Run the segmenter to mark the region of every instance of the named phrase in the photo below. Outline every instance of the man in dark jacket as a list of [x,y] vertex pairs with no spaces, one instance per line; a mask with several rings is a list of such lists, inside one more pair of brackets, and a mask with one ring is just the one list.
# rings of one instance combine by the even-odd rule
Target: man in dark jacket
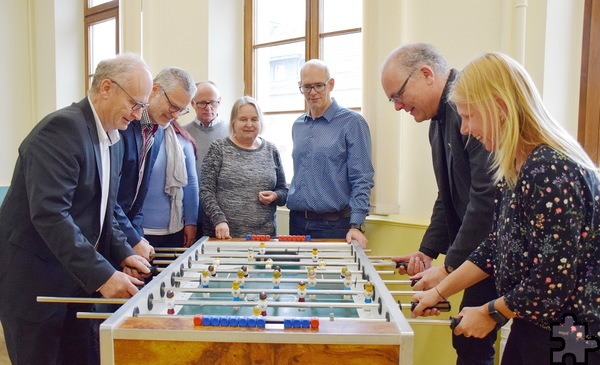
[[[433,288],[447,275],[465,261],[468,256],[487,236],[491,228],[493,217],[495,189],[490,168],[489,154],[480,142],[460,134],[461,119],[454,106],[445,99],[457,71],[449,68],[444,58],[430,45],[417,43],[403,46],[394,50],[388,57],[382,69],[381,81],[385,93],[398,111],[404,110],[412,115],[417,123],[431,119],[429,133],[433,164],[438,190],[438,195],[434,205],[430,224],[423,238],[418,252],[393,259],[397,262],[409,262],[400,272],[415,275],[412,279],[420,279],[413,289],[422,290]],[[496,330],[482,340],[453,335],[453,344],[458,356],[457,364],[477,365],[481,364],[492,365],[494,361],[494,343],[496,339]],[[479,306],[496,297],[493,279],[489,278],[465,290],[461,306]],[[433,266],[432,262],[440,254],[446,254],[444,265]]]
[[[10,359],[13,364],[99,364],[99,355],[96,350],[92,322],[76,319],[76,312],[94,310],[90,305],[37,303],[36,296],[88,297],[97,293],[104,297],[128,298],[136,293],[143,277],[149,275],[148,262],[131,249],[113,217],[123,153],[117,129],[124,130],[131,121],[139,118],[151,91],[151,75],[145,63],[138,56],[122,55],[98,64],[87,98],[50,114],[40,121],[21,144],[11,184],[0,211],[0,315]],[[123,267],[123,273],[114,268]]]

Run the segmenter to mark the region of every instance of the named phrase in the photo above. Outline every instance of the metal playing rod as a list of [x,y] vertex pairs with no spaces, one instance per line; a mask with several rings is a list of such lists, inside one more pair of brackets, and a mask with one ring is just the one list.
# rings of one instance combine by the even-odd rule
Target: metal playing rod
[[103,320],[108,318],[114,313],[94,312],[77,312],[76,314],[76,318],[81,319],[101,319]]
[[[220,259],[220,265],[264,265],[267,261],[260,261],[238,260],[226,260]],[[307,267],[317,266],[320,264],[318,262],[296,261],[276,261],[273,263],[282,266],[302,266]],[[334,261],[335,262],[326,262],[326,266],[347,266],[356,265],[356,262],[350,261],[342,261],[338,262]],[[191,260],[190,262],[193,264],[200,264],[209,265],[214,264],[214,260],[206,259],[204,260]]]
[[188,250],[188,248],[182,248],[172,247],[174,248],[166,247],[154,247],[155,252],[184,252]]
[[88,304],[122,304],[126,303],[128,299],[120,298],[92,298],[70,297],[59,297],[41,296],[37,296],[37,302],[50,303],[65,303]]
[[[272,278],[248,278],[244,280],[247,284],[249,282],[258,283],[267,283],[272,284]],[[197,277],[174,277],[173,280],[180,282],[199,282],[202,280]],[[236,277],[230,277],[226,278],[220,277],[211,277],[209,282],[231,282],[237,279]],[[298,283],[301,281],[307,282],[306,278],[285,278],[281,278],[281,283]],[[330,284],[335,283],[343,283],[343,279],[319,279],[318,282]],[[358,279],[357,277],[356,282],[363,283],[367,280]],[[353,284],[355,281],[353,278]]]
[[[232,290],[227,288],[187,288],[165,287],[164,290],[171,290],[175,292],[192,293],[231,293]],[[238,289],[241,294],[247,293],[246,294],[250,293],[254,294],[263,292],[267,294],[298,294],[298,289],[277,289],[257,288],[255,289],[252,288],[248,289]],[[316,289],[314,290],[308,289],[305,291],[307,295],[315,294],[324,295],[353,295],[364,294],[364,290],[320,290]]]
[[[268,301],[268,307],[284,307],[307,308],[344,308],[363,309],[367,308],[376,309],[380,306],[378,303],[353,303],[331,302],[288,302]],[[255,306],[260,303],[257,301],[229,301],[217,300],[213,301],[209,300],[176,300],[174,305],[205,306],[219,306],[240,307]],[[165,299],[153,299],[152,303],[165,303]]]

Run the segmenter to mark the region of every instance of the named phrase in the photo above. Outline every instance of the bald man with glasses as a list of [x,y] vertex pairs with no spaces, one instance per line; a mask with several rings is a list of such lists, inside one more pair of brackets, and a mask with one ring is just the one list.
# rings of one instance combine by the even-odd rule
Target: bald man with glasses
[[305,99],[309,110],[300,116],[292,126],[294,176],[288,193],[287,206],[290,210],[289,231],[290,235],[309,235],[314,238],[340,238],[348,241],[355,240],[364,248],[368,243],[363,231],[364,221],[369,212],[371,190],[374,184],[373,176],[374,172],[371,159],[371,143],[369,127],[364,118],[358,113],[340,106],[331,95],[336,81],[331,77],[328,66],[320,60],[315,59],[305,62],[300,71],[299,89]]
[[[194,120],[183,127],[194,139],[196,143],[196,169],[199,183],[201,182],[203,161],[208,152],[210,144],[217,139],[225,138],[229,136],[229,124],[219,117],[219,111],[221,100],[221,95],[215,83],[209,80],[196,82],[197,89],[196,93],[192,99],[191,105],[196,113],[196,117]],[[197,239],[202,236],[205,215],[203,205],[200,197],[197,228]]]

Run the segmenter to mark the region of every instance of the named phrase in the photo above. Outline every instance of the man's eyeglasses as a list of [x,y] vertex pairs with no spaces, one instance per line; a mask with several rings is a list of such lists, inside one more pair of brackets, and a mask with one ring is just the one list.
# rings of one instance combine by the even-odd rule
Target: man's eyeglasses
[[321,92],[326,89],[325,88],[330,78],[323,83],[312,84],[308,84],[300,85],[299,87],[299,91],[300,89],[301,93],[306,93],[306,94],[310,93],[313,88],[316,92]]
[[213,109],[217,107],[220,103],[220,100],[214,100],[210,101],[194,101],[194,104],[198,107],[205,109],[210,105]]
[[170,100],[166,92],[163,87],[159,85],[169,104],[169,111],[173,113],[178,113],[179,115],[180,116],[185,115],[189,113],[189,109],[186,107],[181,108],[173,104]]
[[402,102],[402,97],[405,91],[406,86],[410,78],[415,71],[414,69],[409,75],[401,86],[397,93],[394,94],[387,100],[392,103],[397,102]]
[[111,79],[109,79],[112,83],[116,84],[134,103],[131,109],[133,111],[140,110],[138,109],[145,110],[148,108],[150,104],[135,100],[120,84],[115,81]]

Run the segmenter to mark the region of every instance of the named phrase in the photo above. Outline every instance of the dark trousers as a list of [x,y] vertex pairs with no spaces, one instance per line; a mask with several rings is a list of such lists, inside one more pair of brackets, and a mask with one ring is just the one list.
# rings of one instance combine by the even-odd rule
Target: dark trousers
[[309,219],[305,218],[302,212],[290,211],[289,226],[289,231],[290,235],[309,235],[313,238],[336,238],[345,239],[347,233],[349,229],[350,217],[341,218],[336,221]]
[[587,352],[587,359],[583,359],[584,354],[579,354],[581,361],[577,362],[570,356],[553,363],[553,349],[560,349],[564,345],[562,341],[556,342],[551,339],[552,332],[542,328],[532,323],[522,319],[515,318],[512,323],[510,332],[504,350],[501,365],[531,365],[562,364],[575,364],[600,365],[600,352]]
[[[452,335],[452,342],[457,354],[457,365],[494,365],[495,350],[494,345],[497,338],[497,330],[494,330],[485,337],[481,339],[470,337]],[[466,289],[464,292],[462,301],[460,305],[460,310],[464,307],[480,306],[497,297],[493,278],[490,277]]]
[[170,247],[179,248],[184,247],[184,243],[183,230],[172,234],[164,235],[144,235],[144,236],[152,246],[157,247]]
[[94,306],[86,304],[69,304],[64,306],[51,317],[41,322],[31,322],[13,315],[1,315],[0,320],[2,324],[9,357],[13,365],[45,364],[50,365],[56,364],[67,365],[94,365],[99,364],[100,360],[98,348],[98,338],[94,328],[94,320],[76,319],[76,313],[94,311]]

